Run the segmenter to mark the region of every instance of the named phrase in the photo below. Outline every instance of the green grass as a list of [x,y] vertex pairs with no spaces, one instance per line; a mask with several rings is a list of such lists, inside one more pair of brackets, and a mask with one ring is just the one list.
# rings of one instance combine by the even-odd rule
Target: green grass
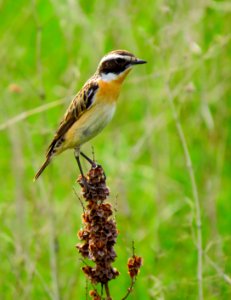
[[[44,159],[45,150],[71,98],[95,70],[99,59],[107,52],[114,49],[126,49],[147,60],[149,64],[135,69],[126,81],[123,88],[115,117],[103,133],[83,148],[89,155],[93,144],[97,160],[105,167],[111,192],[111,200],[117,207],[116,218],[120,233],[116,247],[118,257],[114,265],[121,273],[120,277],[109,284],[114,299],[121,299],[129,284],[126,267],[127,259],[132,254],[131,244],[134,239],[137,254],[143,257],[144,264],[130,299],[198,299],[197,268],[198,254],[196,240],[195,200],[184,153],[171,106],[172,100],[187,143],[195,175],[201,212],[203,248],[203,284],[204,300],[229,299],[231,295],[231,238],[230,234],[231,222],[231,154],[231,99],[231,36],[230,32],[231,6],[229,1],[135,1],[26,1],[1,1],[0,44],[1,105],[0,116],[1,151],[0,160],[1,171],[0,208],[0,299],[85,299],[85,278],[81,270],[82,263],[74,245],[79,242],[76,234],[81,226],[81,206],[72,188],[79,189],[75,182],[78,172],[72,151],[68,151],[55,160],[37,183],[31,182],[35,172]],[[63,99],[61,104],[12,124],[6,122],[22,113],[59,99]],[[14,83],[21,90],[15,93]]]

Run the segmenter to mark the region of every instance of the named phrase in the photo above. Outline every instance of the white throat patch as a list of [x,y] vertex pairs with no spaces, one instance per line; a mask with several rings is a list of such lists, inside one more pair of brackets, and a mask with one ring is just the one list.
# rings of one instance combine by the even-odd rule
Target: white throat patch
[[103,81],[109,82],[110,81],[115,80],[120,76],[114,73],[109,73],[105,74],[107,73],[102,73],[101,77]]

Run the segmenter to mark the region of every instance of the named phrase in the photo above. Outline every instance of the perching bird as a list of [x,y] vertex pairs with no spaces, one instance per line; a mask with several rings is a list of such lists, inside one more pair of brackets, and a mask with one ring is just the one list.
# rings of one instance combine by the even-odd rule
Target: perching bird
[[102,58],[95,73],[84,85],[72,101],[65,114],[53,139],[48,148],[45,161],[35,176],[34,181],[38,178],[51,161],[53,157],[61,153],[67,149],[71,148],[75,149],[75,154],[82,176],[83,174],[79,158],[80,154],[90,162],[92,162],[87,156],[80,151],[81,146],[101,132],[104,127],[109,123],[113,116],[115,111],[117,101],[122,83],[134,65],[142,64],[146,63],[146,61],[139,59],[130,52],[123,50],[116,50],[109,53]]

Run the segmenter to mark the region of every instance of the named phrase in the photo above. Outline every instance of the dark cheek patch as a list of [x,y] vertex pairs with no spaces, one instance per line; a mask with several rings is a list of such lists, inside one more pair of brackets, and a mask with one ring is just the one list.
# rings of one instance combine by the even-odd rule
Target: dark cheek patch
[[126,69],[127,65],[127,63],[125,63],[119,64],[114,61],[108,61],[108,62],[106,61],[102,66],[100,72],[103,73],[107,74],[109,73],[113,73],[118,74],[122,72]]

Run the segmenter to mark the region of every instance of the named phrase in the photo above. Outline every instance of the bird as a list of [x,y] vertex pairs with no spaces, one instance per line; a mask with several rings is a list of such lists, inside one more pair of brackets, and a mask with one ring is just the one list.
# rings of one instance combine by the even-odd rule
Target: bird
[[34,181],[38,179],[45,169],[50,163],[54,157],[60,154],[67,149],[74,149],[74,154],[78,164],[81,175],[83,176],[83,172],[80,161],[80,155],[87,159],[92,165],[95,163],[80,150],[82,145],[100,133],[111,120],[115,112],[118,96],[119,96],[122,84],[130,71],[134,66],[147,63],[147,61],[140,59],[133,54],[126,50],[115,50],[106,54],[101,60],[94,75],[86,82],[71,102],[65,113],[53,138],[47,150],[45,162],[42,165],[34,177]]

